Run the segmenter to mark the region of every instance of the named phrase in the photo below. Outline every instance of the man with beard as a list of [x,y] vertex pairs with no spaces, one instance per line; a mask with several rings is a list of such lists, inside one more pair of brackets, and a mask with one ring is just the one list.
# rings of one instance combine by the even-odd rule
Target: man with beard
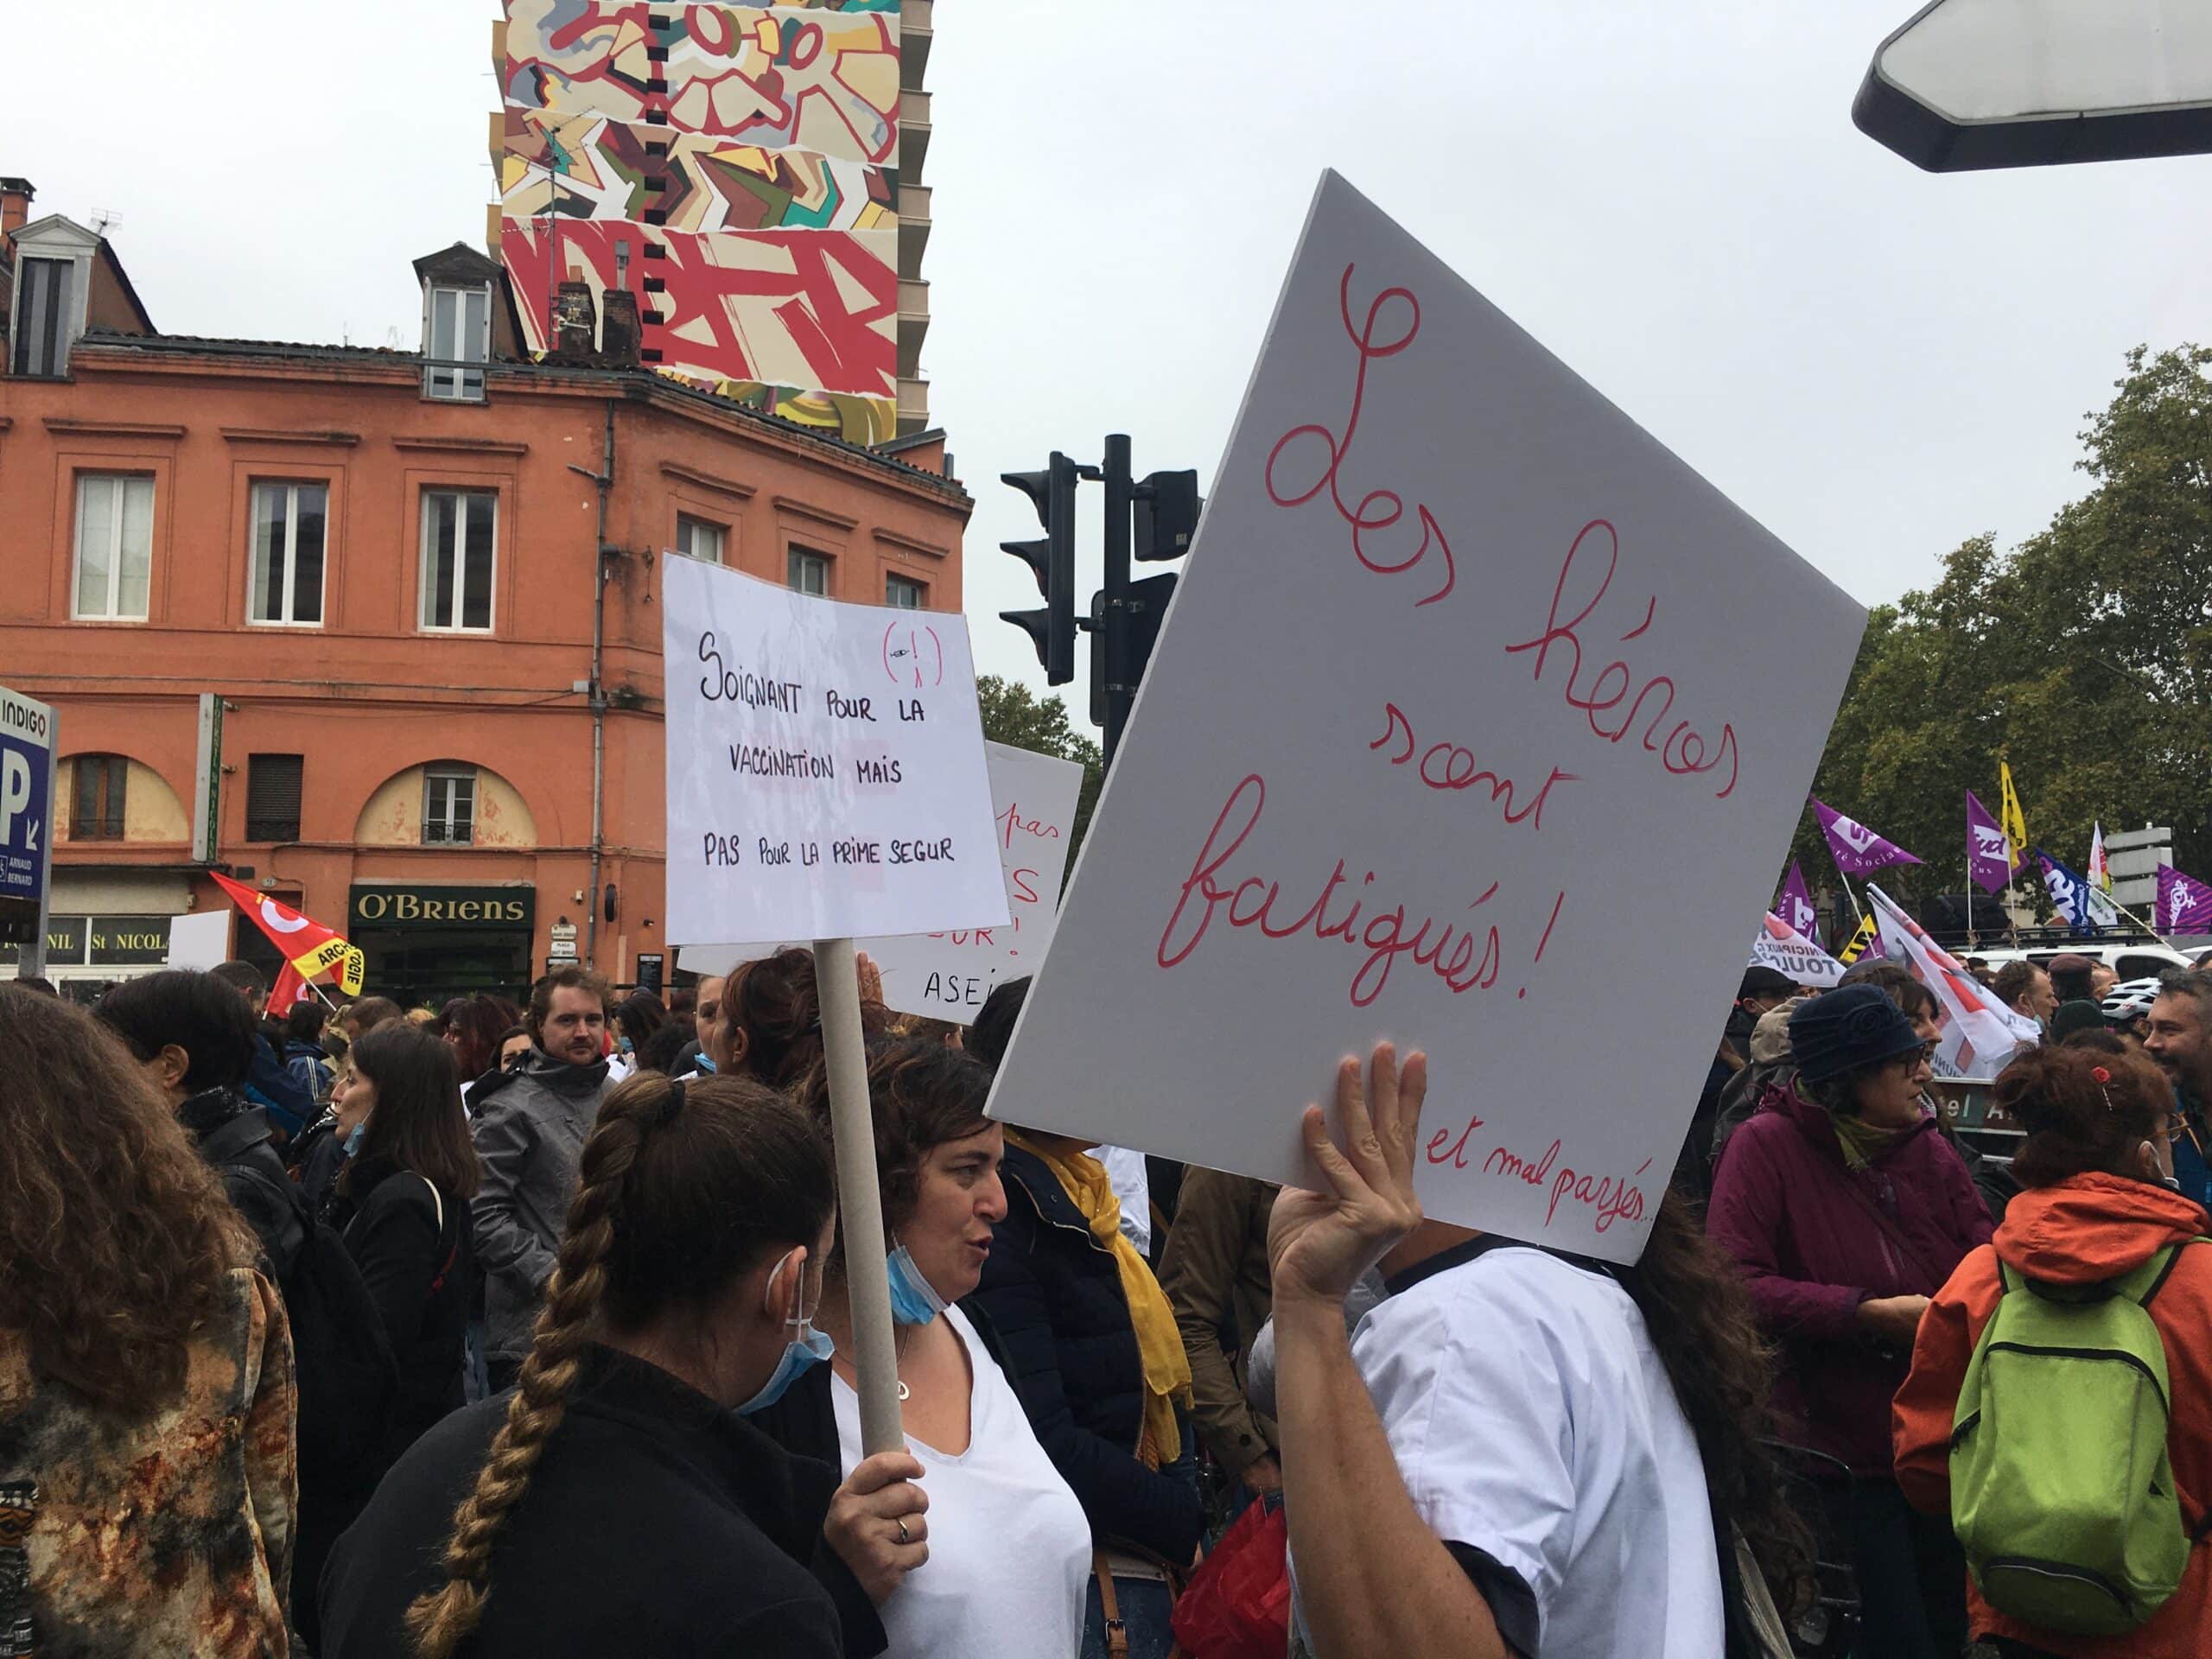
[[2174,1173],[2184,1194],[2202,1205],[2212,1195],[2212,1180],[2208,1180],[2206,1108],[2212,1100],[2212,973],[2201,969],[2177,970],[2162,975],[2159,993],[2146,1020],[2144,1047],[2175,1085],[2177,1103],[2171,1137]]

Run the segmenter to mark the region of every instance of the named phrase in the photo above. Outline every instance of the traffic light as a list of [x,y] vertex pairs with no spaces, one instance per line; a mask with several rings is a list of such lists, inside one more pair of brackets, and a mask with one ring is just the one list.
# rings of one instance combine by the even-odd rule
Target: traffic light
[[1103,588],[1093,595],[1090,616],[1077,625],[1091,636],[1090,721],[1113,732],[1116,741],[1142,680],[1178,581],[1178,573],[1167,572],[1128,583],[1122,614],[1122,638],[1128,665],[1128,683],[1109,692],[1106,670],[1108,653],[1105,645],[1107,599]]
[[1141,562],[1156,562],[1179,558],[1187,552],[1203,508],[1195,470],[1153,473],[1135,486],[1132,493],[1135,520],[1134,558]]
[[1046,471],[1001,474],[1001,480],[1027,495],[1046,534],[1042,538],[1001,543],[1001,550],[1020,558],[1029,566],[1046,605],[1038,609],[1001,612],[1001,618],[1020,626],[1030,635],[1050,685],[1064,684],[1072,680],[1076,624],[1074,611],[1077,465],[1058,451],[1052,454]]

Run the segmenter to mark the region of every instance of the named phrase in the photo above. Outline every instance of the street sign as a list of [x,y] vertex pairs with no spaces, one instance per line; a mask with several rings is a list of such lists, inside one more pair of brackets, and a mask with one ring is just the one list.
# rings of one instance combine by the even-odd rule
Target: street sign
[[45,961],[58,720],[51,707],[0,687],[0,932],[19,943],[18,976],[42,976]]
[[1853,119],[1862,131],[1924,170],[1947,172],[2212,153],[2212,8],[2161,0],[1934,0],[1880,44],[1853,103]]
[[193,832],[193,859],[200,864],[213,864],[219,861],[223,700],[215,694],[203,693],[199,696]]

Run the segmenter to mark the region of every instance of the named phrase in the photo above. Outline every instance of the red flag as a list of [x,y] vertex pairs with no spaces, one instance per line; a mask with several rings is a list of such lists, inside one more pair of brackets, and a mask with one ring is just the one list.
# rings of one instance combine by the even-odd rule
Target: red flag
[[287,962],[281,970],[268,1000],[267,1011],[271,1018],[282,1018],[298,1004],[315,1000],[315,993],[290,963]]
[[255,922],[302,980],[308,980],[343,964],[350,947],[346,939],[271,897],[256,892],[221,874],[210,872],[213,880]]

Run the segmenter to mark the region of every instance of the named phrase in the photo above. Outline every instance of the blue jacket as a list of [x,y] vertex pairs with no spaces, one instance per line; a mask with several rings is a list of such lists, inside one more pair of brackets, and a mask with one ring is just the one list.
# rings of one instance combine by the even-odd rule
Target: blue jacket
[[1192,1560],[1203,1518],[1195,1483],[1176,1473],[1148,1469],[1137,1456],[1143,1425],[1144,1388],[1141,1356],[1114,1254],[1096,1242],[1079,1211],[1041,1160],[1008,1145],[1001,1173],[1007,1188],[1007,1215],[997,1226],[978,1289],[963,1304],[977,1306],[1002,1344],[1007,1376],[1043,1447],[1078,1498],[1098,1540],[1135,1545],[1179,1568]]
[[268,1037],[257,1033],[252,1059],[241,1089],[250,1102],[266,1109],[273,1124],[283,1129],[288,1138],[298,1135],[316,1114],[315,1100],[284,1067]]
[[2184,1090],[2177,1090],[2177,1115],[2171,1129],[2171,1147],[2175,1176],[2183,1195],[2202,1206],[2212,1202],[2212,1166],[2208,1166],[2206,1116],[2201,1104]]

